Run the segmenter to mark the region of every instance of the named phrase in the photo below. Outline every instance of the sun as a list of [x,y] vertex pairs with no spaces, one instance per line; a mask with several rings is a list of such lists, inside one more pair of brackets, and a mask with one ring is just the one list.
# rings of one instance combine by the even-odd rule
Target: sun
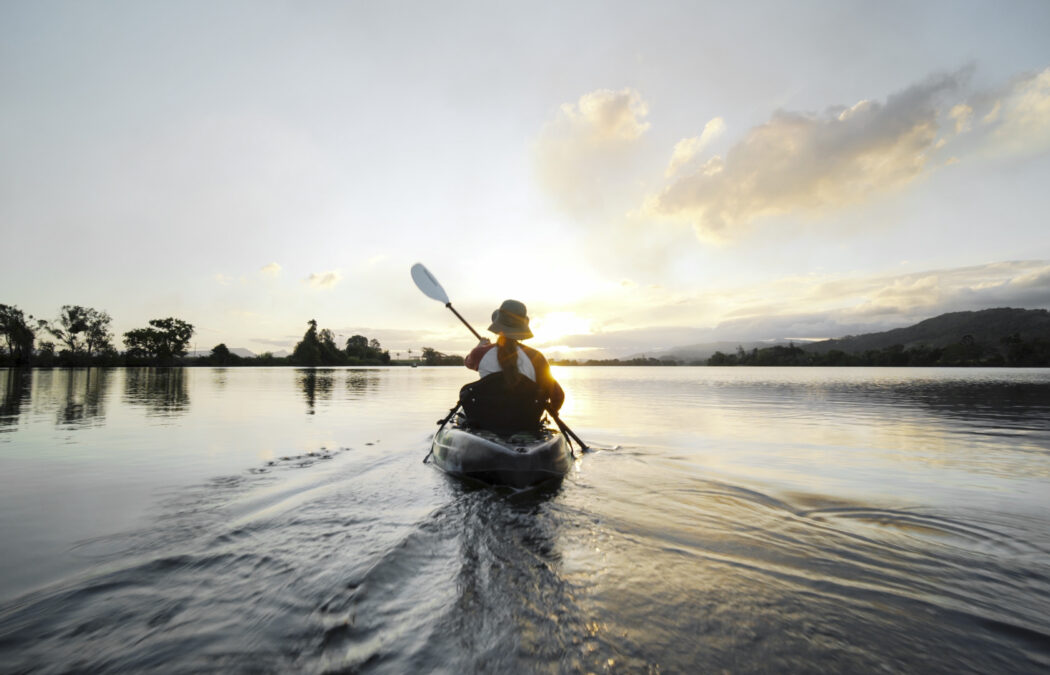
[[580,316],[570,311],[551,313],[535,317],[529,324],[534,334],[534,343],[539,346],[555,344],[565,336],[591,334],[591,319]]

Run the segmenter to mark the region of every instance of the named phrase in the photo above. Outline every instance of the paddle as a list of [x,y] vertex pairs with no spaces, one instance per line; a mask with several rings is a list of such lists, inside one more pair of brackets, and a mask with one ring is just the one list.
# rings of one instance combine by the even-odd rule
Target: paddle
[[561,431],[577,443],[580,447],[582,452],[590,452],[590,448],[563,422],[555,411],[551,407],[547,407],[547,411],[551,416]]
[[[447,294],[441,285],[425,266],[420,263],[415,263],[411,269],[411,276],[418,288],[427,296],[444,304],[471,332],[480,342],[482,338],[464,318],[453,308]],[[547,410],[561,431],[580,445],[582,451],[587,452],[589,448],[560,418],[554,410],[548,406]]]
[[411,269],[411,275],[413,280],[417,286],[423,293],[429,297],[445,304],[455,315],[473,334],[479,341],[483,339],[464,318],[453,307],[446,293],[440,284],[427,268],[420,263],[415,263]]

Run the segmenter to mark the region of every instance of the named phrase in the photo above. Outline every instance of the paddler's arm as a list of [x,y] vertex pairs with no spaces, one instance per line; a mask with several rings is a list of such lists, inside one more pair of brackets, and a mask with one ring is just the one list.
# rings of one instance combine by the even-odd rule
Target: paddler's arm
[[478,345],[469,353],[465,359],[465,366],[470,369],[478,371],[481,360],[487,351],[492,348],[492,343],[486,338],[482,338]]
[[537,382],[547,394],[550,401],[551,408],[556,412],[559,410],[564,402],[565,395],[563,390],[559,383],[554,379],[548,362],[541,352],[531,348],[526,348],[526,353],[529,357],[532,363],[537,376]]
[[550,376],[548,371],[550,382],[549,396],[551,407],[556,413],[559,410],[564,402],[565,396],[564,392],[559,383]]

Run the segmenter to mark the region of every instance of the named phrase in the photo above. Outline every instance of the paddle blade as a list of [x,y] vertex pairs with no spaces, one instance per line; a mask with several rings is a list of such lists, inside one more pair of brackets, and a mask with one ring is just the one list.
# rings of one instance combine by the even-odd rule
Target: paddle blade
[[419,289],[426,295],[431,298],[446,304],[450,302],[446,293],[439,283],[424,265],[417,263],[411,267],[411,275],[413,280]]

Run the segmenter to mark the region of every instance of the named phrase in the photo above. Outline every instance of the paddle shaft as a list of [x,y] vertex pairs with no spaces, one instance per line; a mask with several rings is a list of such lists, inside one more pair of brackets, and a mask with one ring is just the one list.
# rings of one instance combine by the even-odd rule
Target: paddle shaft
[[581,452],[589,452],[590,448],[562,421],[556,412],[549,408],[548,409],[548,413],[550,414],[561,431],[575,441],[581,448]]
[[444,305],[454,313],[457,318],[471,331],[476,338],[480,341],[482,340],[482,336],[464,319],[452,305],[450,301]]

